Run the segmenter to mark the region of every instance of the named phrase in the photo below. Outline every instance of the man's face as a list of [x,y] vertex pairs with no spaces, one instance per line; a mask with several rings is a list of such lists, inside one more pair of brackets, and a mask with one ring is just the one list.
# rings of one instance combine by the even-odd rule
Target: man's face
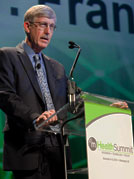
[[37,17],[39,18],[35,17],[33,22],[24,22],[24,26],[26,33],[27,31],[28,37],[26,40],[26,41],[31,48],[37,53],[39,52],[48,46],[48,44],[49,44],[52,37],[55,26],[55,20],[53,19],[49,19],[45,17]]

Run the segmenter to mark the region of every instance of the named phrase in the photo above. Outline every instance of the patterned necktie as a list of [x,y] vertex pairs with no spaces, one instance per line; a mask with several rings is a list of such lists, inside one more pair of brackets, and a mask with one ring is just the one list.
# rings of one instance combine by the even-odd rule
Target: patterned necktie
[[40,58],[38,54],[37,53],[34,57],[35,63],[35,68],[37,75],[38,80],[42,93],[44,99],[47,105],[47,110],[55,109],[53,104],[50,92],[48,85],[46,76],[44,72],[43,71],[42,67],[40,63]]

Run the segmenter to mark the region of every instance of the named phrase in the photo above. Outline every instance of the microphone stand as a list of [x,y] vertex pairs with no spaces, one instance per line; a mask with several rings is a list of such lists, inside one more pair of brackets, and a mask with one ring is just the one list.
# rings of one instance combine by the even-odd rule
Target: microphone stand
[[75,48],[79,48],[77,53],[76,56],[76,57],[70,71],[69,75],[69,79],[72,79],[73,81],[73,72],[75,68],[77,62],[81,52],[81,48],[79,47],[73,47]]
[[69,47],[70,49],[77,48],[78,48],[78,50],[74,61],[69,74],[68,87],[68,93],[70,108],[72,112],[73,113],[75,113],[76,112],[75,108],[76,98],[75,96],[76,92],[76,85],[73,77],[73,73],[77,62],[80,55],[81,50],[80,46],[75,43],[71,41],[69,41],[70,46]]

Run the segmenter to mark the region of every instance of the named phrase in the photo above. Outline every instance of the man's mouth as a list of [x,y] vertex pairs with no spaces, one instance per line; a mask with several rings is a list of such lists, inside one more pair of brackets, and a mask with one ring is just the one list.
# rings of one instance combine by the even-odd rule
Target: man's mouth
[[49,39],[46,37],[41,37],[42,40],[48,41]]

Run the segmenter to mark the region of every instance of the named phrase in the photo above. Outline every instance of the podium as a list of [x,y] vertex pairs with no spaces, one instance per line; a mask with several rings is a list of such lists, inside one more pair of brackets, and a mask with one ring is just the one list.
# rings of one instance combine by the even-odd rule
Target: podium
[[[80,110],[77,114],[73,115],[68,110],[68,118],[62,123],[60,133],[62,134],[64,142],[65,175],[65,178],[67,179],[69,175],[81,174],[81,179],[83,174],[89,179],[119,179],[117,178],[125,179],[127,178],[132,179],[134,178],[134,174],[133,170],[134,164],[133,136],[132,125],[132,118],[131,113],[133,112],[129,109],[121,109],[110,105],[120,100],[116,99],[89,93],[84,92],[78,97],[84,101],[84,111]],[[66,146],[68,143],[65,136],[69,136],[70,135],[74,135],[83,136],[85,140],[86,144],[87,160],[87,168],[81,168],[68,170],[66,164]],[[62,108],[66,108],[69,106],[67,105]],[[132,102],[130,106],[133,106]],[[78,147],[84,147],[79,145]],[[59,112],[63,111],[61,109]]]
[[113,179],[119,179],[117,178],[126,179],[126,178],[133,179],[134,177],[133,166],[134,166],[133,143],[132,120],[131,113],[131,109],[122,109],[110,106],[113,103],[120,100],[99,96],[89,95],[85,95],[85,115],[86,137],[87,149],[88,171],[88,177],[92,179],[108,179],[106,178]]

